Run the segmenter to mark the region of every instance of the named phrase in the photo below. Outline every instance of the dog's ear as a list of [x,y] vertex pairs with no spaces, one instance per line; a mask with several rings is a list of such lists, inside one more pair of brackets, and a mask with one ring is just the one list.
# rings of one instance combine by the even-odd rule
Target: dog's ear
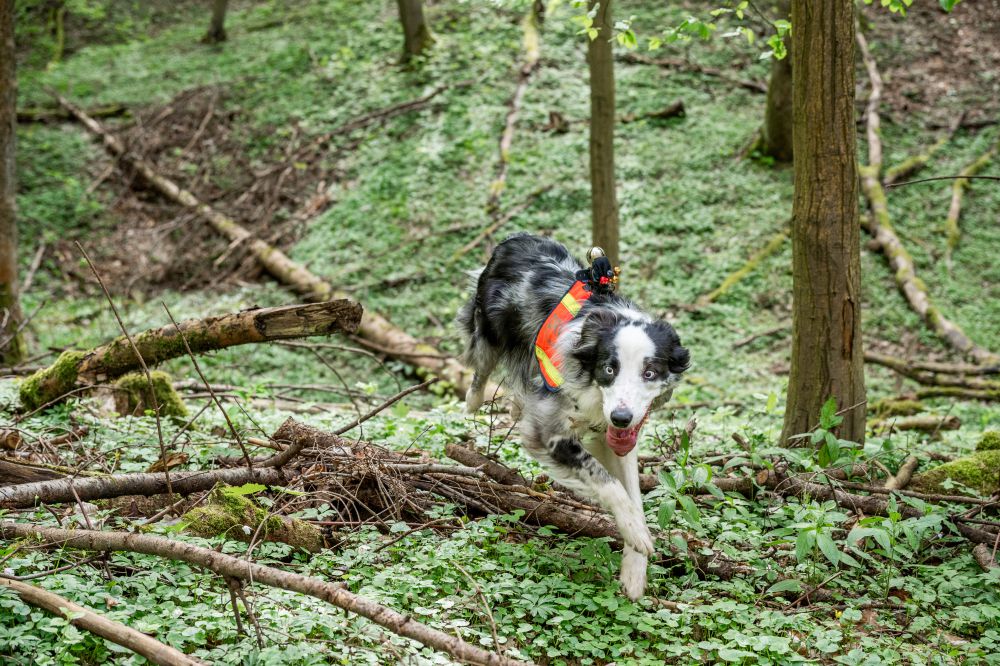
[[596,363],[600,342],[619,324],[619,318],[617,314],[603,308],[596,308],[586,313],[580,332],[580,338],[573,354],[583,367],[592,369]]
[[671,352],[668,361],[668,368],[672,374],[681,374],[689,368],[690,364],[690,355],[687,349],[679,344],[679,338],[678,343]]

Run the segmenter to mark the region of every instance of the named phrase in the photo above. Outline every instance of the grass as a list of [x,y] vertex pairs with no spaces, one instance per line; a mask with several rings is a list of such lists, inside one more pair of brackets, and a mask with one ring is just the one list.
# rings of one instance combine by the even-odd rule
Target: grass
[[[339,161],[333,206],[308,223],[288,252],[409,332],[437,341],[449,353],[460,349],[450,322],[464,295],[464,271],[482,263],[484,248],[447,267],[446,260],[489,222],[484,208],[497,164],[497,145],[520,54],[519,14],[526,4],[436,3],[427,9],[438,40],[431,58],[417,71],[397,68],[399,42],[393,3],[236,3],[226,23],[230,41],[217,49],[197,43],[208,21],[203,7],[183,4],[170,22],[136,40],[116,34],[80,48],[58,65],[21,68],[20,104],[49,104],[45,87],[54,87],[84,106],[101,103],[160,104],[193,86],[218,85],[248,154],[259,160],[288,140],[295,125],[306,135],[319,134],[363,113],[420,96],[443,81],[472,80],[471,86],[446,91],[428,108],[362,134],[360,144]],[[256,555],[305,572],[343,579],[351,588],[493,649],[492,631],[475,589],[454,565],[465,567],[490,600],[502,645],[540,662],[578,664],[691,662],[991,663],[1000,648],[996,576],[981,573],[961,539],[933,539],[920,557],[857,570],[837,567],[815,553],[800,559],[775,554],[796,541],[785,532],[832,509],[813,502],[781,504],[727,497],[688,517],[678,511],[670,525],[691,531],[756,568],[756,576],[732,581],[700,580],[691,570],[653,567],[650,595],[682,604],[682,610],[626,601],[615,592],[618,555],[605,542],[524,530],[509,516],[475,520],[446,539],[425,529],[376,554],[381,535],[371,531],[343,535],[339,546],[309,560],[268,543]],[[792,171],[734,157],[761,121],[764,97],[713,79],[646,66],[618,64],[618,106],[622,112],[654,110],[682,97],[686,118],[624,125],[616,133],[624,290],[642,305],[671,319],[695,361],[675,402],[739,400],[743,406],[698,408],[691,464],[668,468],[686,474],[711,452],[734,450],[729,434],[739,430],[762,452],[780,428],[789,337],[782,334],[733,351],[736,340],[790,318],[790,246],[772,256],[716,303],[696,313],[681,308],[716,286],[789,219]],[[102,609],[112,597],[111,614],[206,659],[227,663],[383,663],[390,652],[423,664],[442,658],[312,602],[274,590],[257,590],[255,603],[270,647],[260,652],[221,609],[226,587],[186,567],[122,553],[112,560],[137,572],[108,581],[83,569],[42,579],[45,586]],[[524,98],[501,207],[507,210],[542,183],[554,186],[498,233],[547,232],[582,255],[590,233],[586,119],[589,112],[584,50],[564,7],[544,25],[541,66]],[[1000,190],[975,184],[964,201],[963,237],[950,272],[941,260],[949,185],[939,183],[894,189],[888,195],[894,222],[939,306],[982,345],[1000,350],[1000,272],[991,256],[1000,239]],[[76,125],[19,127],[21,258],[25,268],[40,241],[73,257],[72,238],[94,246],[123,220],[108,187],[90,188],[101,150]],[[303,351],[269,344],[207,355],[202,366],[211,381],[245,387],[245,399],[275,395],[267,384],[325,384],[342,395],[303,391],[304,399],[342,403],[333,413],[301,417],[323,427],[343,423],[355,415],[343,388],[375,400],[414,380],[405,365],[325,350],[326,365]],[[104,301],[84,278],[60,274],[50,259],[24,300],[28,312],[45,302],[30,327],[36,349],[94,346],[120,333]],[[0,655],[41,663],[133,663],[107,645],[4,596],[0,601]],[[414,445],[439,454],[448,442],[492,437],[482,418],[468,419],[454,400],[426,394],[365,426],[363,435],[399,449]],[[202,291],[114,292],[130,331],[168,324],[161,300],[179,319],[288,302],[294,298],[267,280],[255,285]],[[18,424],[32,433],[58,432],[75,422],[92,426],[83,448],[97,448],[123,471],[143,471],[160,456],[151,419],[94,417],[90,404],[74,402]],[[936,359],[950,356],[900,298],[882,256],[862,252],[865,341],[887,340]],[[929,410],[960,416],[964,426],[935,442],[915,433],[871,438],[862,456],[878,456],[893,468],[910,451],[966,452],[1000,413],[995,405],[935,400]],[[779,572],[811,585],[825,581],[852,601],[844,608],[791,609],[765,593]],[[745,65],[742,77],[766,78],[767,67],[745,43],[718,40],[671,47],[713,66]],[[961,133],[935,157],[927,172],[953,174],[997,140],[996,129]],[[223,419],[211,411],[180,441],[195,469],[232,450],[213,430]],[[915,118],[883,127],[889,165],[935,139]],[[677,20],[686,10],[623,4],[642,34]],[[235,407],[229,414],[246,431],[272,433],[287,414],[251,406],[252,422]],[[683,427],[690,412],[664,410],[644,432],[666,438]],[[896,378],[881,368],[867,370],[871,400],[899,393]],[[56,565],[57,554],[16,554],[6,565],[23,573]],[[565,135],[541,131],[554,109],[573,122]],[[671,496],[653,493],[645,503],[652,525]],[[500,446],[504,459],[533,471],[513,441]],[[182,358],[165,366],[177,379],[194,375]],[[887,589],[895,609],[868,611],[863,601],[886,601]],[[12,382],[2,382],[0,405],[13,400]],[[422,277],[388,289],[381,280]]]

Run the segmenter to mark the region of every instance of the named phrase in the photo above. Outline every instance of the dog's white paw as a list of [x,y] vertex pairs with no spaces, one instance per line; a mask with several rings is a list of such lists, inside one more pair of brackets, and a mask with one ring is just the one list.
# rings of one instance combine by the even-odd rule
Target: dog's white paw
[[465,397],[466,403],[466,409],[468,413],[475,413],[484,402],[484,388],[472,386],[468,389]]
[[653,539],[642,512],[632,506],[630,511],[623,512],[621,516],[616,516],[618,526],[625,544],[644,556],[652,555],[654,551]]
[[631,600],[636,601],[644,595],[647,582],[647,556],[626,547],[623,554],[620,576],[620,582],[624,593]]

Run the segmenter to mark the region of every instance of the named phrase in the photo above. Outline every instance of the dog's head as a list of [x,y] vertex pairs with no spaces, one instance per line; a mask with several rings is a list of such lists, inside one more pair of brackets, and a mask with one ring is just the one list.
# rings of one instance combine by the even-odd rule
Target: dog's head
[[607,443],[617,455],[624,456],[635,447],[639,431],[652,409],[668,399],[689,365],[689,354],[672,327],[664,321],[629,317],[613,310],[599,307],[588,313],[581,327],[579,343],[574,353],[582,371],[601,392]]

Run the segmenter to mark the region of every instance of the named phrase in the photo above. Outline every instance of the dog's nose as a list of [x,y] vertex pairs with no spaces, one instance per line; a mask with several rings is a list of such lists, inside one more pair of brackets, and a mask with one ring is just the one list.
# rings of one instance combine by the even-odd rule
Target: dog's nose
[[625,428],[631,423],[633,416],[632,412],[627,409],[621,408],[616,408],[611,412],[610,417],[612,424],[616,427],[621,428]]

